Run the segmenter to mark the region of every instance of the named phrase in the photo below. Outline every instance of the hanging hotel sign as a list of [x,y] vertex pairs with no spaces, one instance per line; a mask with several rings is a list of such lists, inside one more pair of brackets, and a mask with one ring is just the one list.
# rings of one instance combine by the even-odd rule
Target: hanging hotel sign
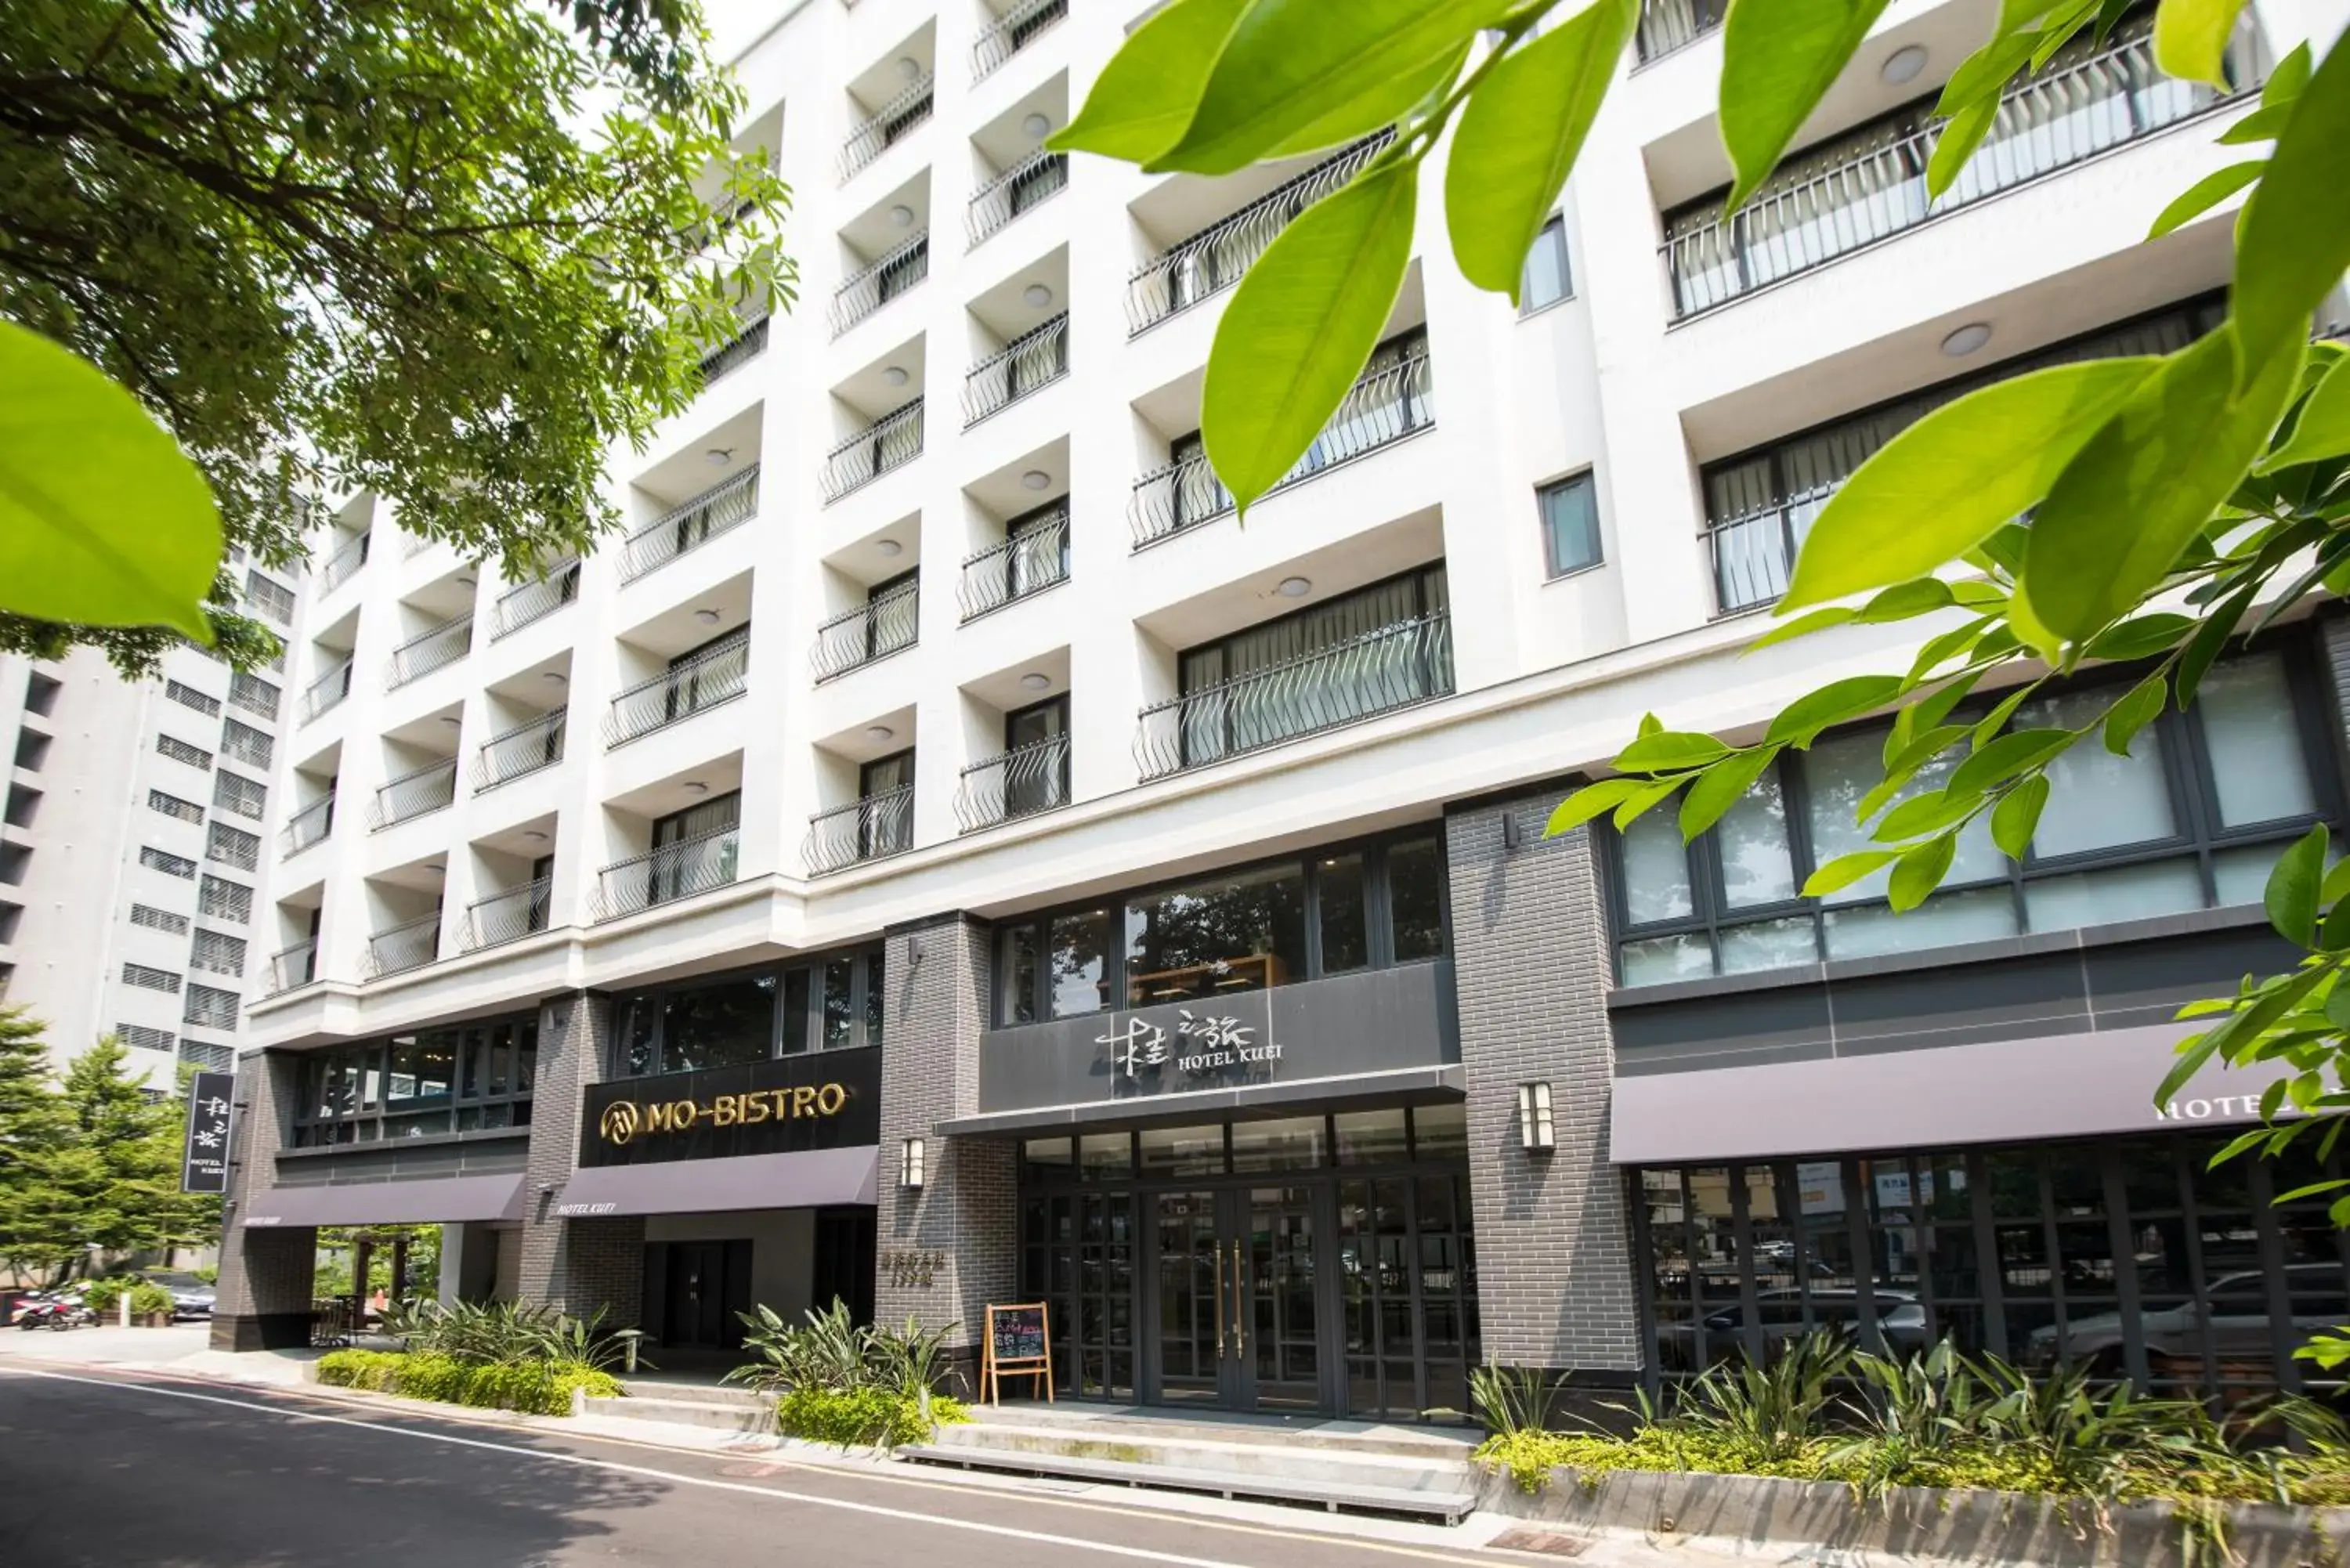
[[182,1190],[192,1193],[218,1194],[227,1191],[230,1128],[233,1113],[234,1077],[227,1074],[200,1072],[193,1075],[188,1096]]
[[584,1167],[767,1154],[874,1144],[879,1138],[879,1051],[859,1049],[791,1056],[737,1066],[608,1082],[588,1087],[583,1106],[579,1162]]

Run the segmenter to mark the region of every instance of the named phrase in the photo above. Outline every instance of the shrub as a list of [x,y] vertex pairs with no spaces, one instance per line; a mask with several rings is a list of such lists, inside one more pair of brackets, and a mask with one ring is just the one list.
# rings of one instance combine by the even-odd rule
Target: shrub
[[930,1419],[924,1420],[920,1398],[876,1386],[847,1390],[808,1386],[787,1391],[778,1400],[777,1417],[780,1429],[788,1435],[842,1447],[870,1445],[887,1448],[928,1440],[935,1426],[969,1421],[969,1413],[957,1400],[935,1396],[930,1402]]
[[314,1366],[317,1382],[329,1386],[380,1391],[389,1389],[394,1373],[405,1358],[401,1354],[356,1349],[333,1350],[317,1360]]
[[910,1315],[901,1329],[855,1325],[846,1304],[837,1298],[826,1312],[807,1311],[804,1325],[789,1325],[764,1304],[740,1315],[745,1325],[744,1348],[758,1359],[727,1373],[725,1380],[779,1394],[814,1389],[852,1394],[873,1389],[912,1401],[939,1386],[946,1371],[945,1343],[957,1324],[927,1331]]
[[122,1296],[140,1282],[135,1276],[118,1275],[100,1278],[90,1282],[83,1294],[83,1303],[102,1318],[110,1317],[118,1312]]
[[542,1415],[568,1415],[576,1388],[602,1398],[620,1396],[620,1385],[607,1372],[581,1362],[559,1360],[514,1361],[493,1364],[471,1364],[434,1353],[338,1350],[321,1357],[316,1365],[319,1383],[484,1408],[501,1408]]
[[130,1289],[130,1310],[135,1316],[146,1316],[157,1314],[169,1314],[174,1312],[177,1303],[169,1289],[154,1282],[142,1279],[135,1282]]

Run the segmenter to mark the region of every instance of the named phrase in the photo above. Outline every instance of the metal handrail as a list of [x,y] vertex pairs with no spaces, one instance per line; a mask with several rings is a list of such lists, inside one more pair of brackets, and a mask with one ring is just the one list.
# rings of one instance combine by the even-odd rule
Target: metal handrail
[[1067,186],[1067,154],[1047,149],[1030,155],[981,188],[971,200],[967,213],[968,244],[974,247],[1015,219]]
[[561,762],[564,756],[567,727],[567,710],[556,710],[496,734],[478,748],[473,773],[473,788],[476,794]]
[[491,638],[496,640],[550,614],[577,599],[583,563],[574,559],[537,579],[515,586],[494,600]]
[[458,659],[470,653],[473,618],[469,611],[441,623],[409,639],[393,651],[387,667],[387,689],[395,689]]
[[902,853],[912,847],[913,784],[908,784],[812,815],[803,854],[809,874],[816,875]]
[[1010,341],[995,354],[973,366],[967,373],[963,396],[964,427],[966,431],[995,412],[1067,375],[1068,369],[1068,315],[1065,312]]
[[277,719],[283,693],[276,685],[245,671],[233,671],[226,701],[229,704],[273,722]]
[[954,805],[962,831],[966,834],[1070,804],[1070,737],[1066,733],[1045,737],[966,766],[961,774]]
[[467,906],[461,950],[470,951],[518,940],[548,929],[552,877],[540,877],[521,887],[490,896]]
[[891,589],[862,605],[819,626],[810,655],[816,679],[822,682],[917,643],[919,637],[920,579]]
[[972,48],[973,85],[998,69],[1036,36],[1066,16],[1068,0],[1028,0],[981,31]]
[[[1342,462],[1359,457],[1433,425],[1434,415],[1430,357],[1423,351],[1358,379],[1304,458],[1266,493],[1274,493]],[[1233,502],[1201,452],[1194,453],[1143,475],[1135,484],[1128,512],[1136,549],[1231,513]]]
[[745,324],[725,343],[703,357],[699,365],[699,374],[702,384],[705,387],[764,352],[768,340],[769,317],[764,311],[754,319]]
[[1139,714],[1135,755],[1144,779],[1155,779],[1452,693],[1454,676],[1449,612],[1438,611],[1418,618],[1398,621],[1359,636],[1144,708]]
[[612,699],[604,729],[606,746],[619,746],[741,696],[747,686],[748,639],[744,637],[705,651],[671,667],[662,674],[625,690]]
[[1385,131],[1352,145],[1220,221],[1179,242],[1136,270],[1128,281],[1126,306],[1131,337],[1232,286],[1296,213],[1349,182],[1392,138]]
[[607,920],[731,883],[736,877],[739,826],[730,826],[619,862],[599,871],[596,920]]
[[836,337],[928,277],[930,235],[926,231],[910,237],[846,280],[836,290],[827,316],[831,335]]
[[1069,514],[1065,501],[1055,517],[1035,520],[1017,535],[967,558],[962,565],[957,597],[962,621],[967,622],[1027,595],[1067,580],[1069,574]]
[[301,705],[300,720],[305,723],[337,706],[349,696],[354,659],[348,655],[340,663],[328,670],[304,691]]
[[319,566],[319,592],[322,596],[332,591],[353,576],[368,560],[372,530],[357,535],[337,548]]
[[[2034,181],[2194,116],[2228,97],[2210,87],[2166,77],[2156,65],[2150,34],[2141,29],[2067,67],[2016,83],[2004,91],[1992,129],[1941,196],[1929,195],[1926,171],[1946,123],[1939,120],[1892,140],[1856,143],[1849,155],[1806,173],[1803,166],[1833,150],[1816,149],[1790,160],[1796,171],[1767,187],[1733,217],[1725,218],[1718,207],[1672,219],[1660,251],[1679,318],[1690,317],[1981,199]],[[2231,53],[2231,74],[2241,81],[2252,76],[2240,48]]]
[[1680,49],[1721,27],[1726,16],[1727,0],[1643,0],[1635,36],[1638,60],[1644,65]]
[[281,857],[289,857],[323,840],[331,833],[336,794],[331,792],[291,815],[281,828]]
[[933,107],[934,78],[927,72],[852,130],[843,143],[839,161],[839,181],[844,183],[874,161],[884,150],[930,119]]
[[391,826],[445,808],[453,804],[458,763],[454,756],[438,761],[393,778],[378,788],[370,806],[369,823],[370,832],[380,831]]
[[432,915],[401,923],[369,934],[365,979],[373,979],[408,971],[431,963],[438,958],[441,915],[437,910]]
[[272,956],[269,964],[269,994],[275,995],[315,982],[318,977],[317,962],[317,944],[314,940],[287,948]]
[[827,453],[821,477],[822,499],[828,505],[868,482],[920,456],[923,449],[923,400],[920,397],[882,417]]
[[619,558],[622,584],[630,583],[743,523],[757,513],[760,465],[754,462],[744,471],[722,481],[629,535]]

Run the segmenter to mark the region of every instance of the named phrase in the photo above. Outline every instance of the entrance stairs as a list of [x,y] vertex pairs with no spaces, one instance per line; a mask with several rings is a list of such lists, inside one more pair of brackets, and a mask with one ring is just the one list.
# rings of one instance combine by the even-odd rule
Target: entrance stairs
[[939,1428],[931,1442],[896,1449],[899,1459],[939,1466],[1319,1507],[1326,1510],[1458,1522],[1476,1506],[1477,1479],[1471,1455],[1478,1438],[1462,1430],[1303,1417],[1196,1414],[1151,1408],[1026,1403],[973,1409],[972,1422]]
[[695,1382],[623,1378],[623,1397],[582,1397],[574,1414],[693,1427],[751,1436],[774,1434],[775,1397],[735,1386]]

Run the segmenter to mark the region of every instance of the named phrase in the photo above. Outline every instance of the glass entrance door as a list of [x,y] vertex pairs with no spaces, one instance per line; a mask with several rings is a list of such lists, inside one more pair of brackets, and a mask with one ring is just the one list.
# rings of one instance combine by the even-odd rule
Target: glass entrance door
[[1160,1193],[1157,1196],[1159,1397],[1167,1402],[1213,1405],[1231,1409],[1315,1410],[1328,1406],[1320,1375],[1323,1271],[1316,1253],[1323,1238],[1310,1186]]

